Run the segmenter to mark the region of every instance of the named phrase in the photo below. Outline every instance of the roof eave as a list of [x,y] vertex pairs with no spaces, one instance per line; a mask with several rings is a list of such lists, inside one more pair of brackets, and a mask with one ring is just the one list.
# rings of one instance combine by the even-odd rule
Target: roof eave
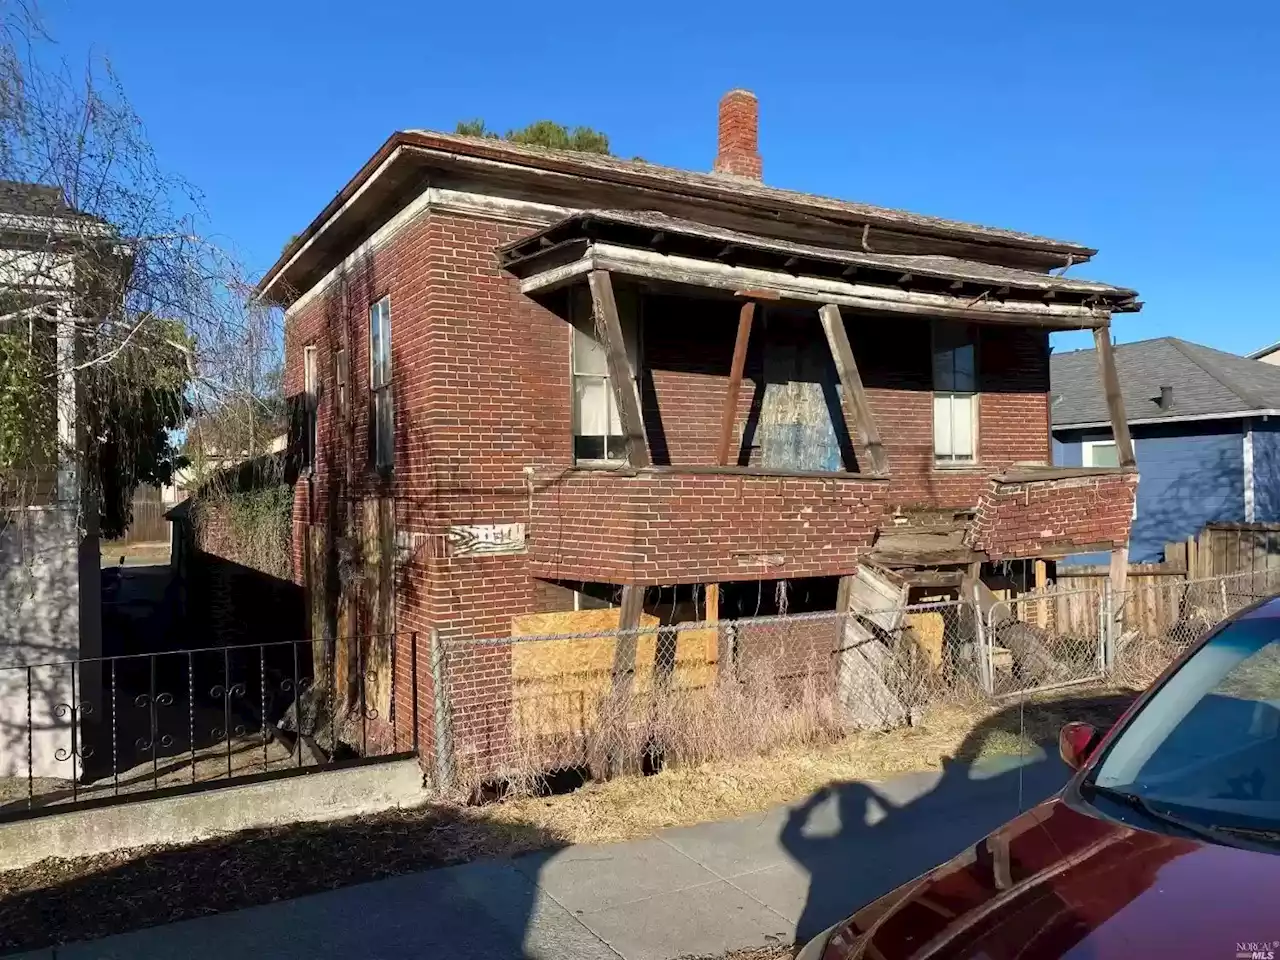
[[[1239,419],[1249,417],[1263,417],[1280,416],[1280,408],[1260,408],[1231,411],[1156,417],[1127,418],[1127,422],[1130,426],[1139,425],[1154,425],[1172,423],[1201,422],[1205,421]],[[1054,422],[1051,430],[1060,431],[1081,430],[1103,428],[1109,428],[1113,425],[1110,420],[1099,420],[1063,423]]]
[[529,169],[566,173],[590,179],[658,190],[677,197],[682,194],[708,200],[729,202],[763,211],[810,213],[855,225],[865,223],[902,233],[1059,255],[1066,262],[1082,263],[1097,254],[1097,249],[1074,243],[1024,235],[953,221],[924,224],[904,222],[877,215],[875,210],[846,211],[820,203],[806,203],[802,195],[795,198],[763,197],[741,193],[733,182],[674,183],[660,173],[638,165],[631,169],[607,170],[587,165],[558,152],[513,152],[479,138],[440,137],[418,131],[398,131],[392,134],[295,240],[287,246],[254,290],[259,299],[283,301],[280,280],[332,220],[393,162],[402,147],[460,157],[499,162]]

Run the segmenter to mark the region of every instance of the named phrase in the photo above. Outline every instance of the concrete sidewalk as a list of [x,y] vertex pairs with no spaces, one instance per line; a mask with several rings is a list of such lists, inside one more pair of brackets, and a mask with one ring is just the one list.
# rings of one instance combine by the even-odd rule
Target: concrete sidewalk
[[969,767],[957,764],[938,772],[905,775],[887,782],[839,784],[801,803],[734,820],[669,830],[647,839],[610,845],[569,847],[506,860],[492,860],[384,880],[312,896],[23,955],[31,960],[220,960],[245,954],[292,960],[354,957],[391,960],[427,957],[562,960],[666,960],[806,939],[870,900],[945,859],[1058,788],[1068,775],[1061,763],[1040,756]]

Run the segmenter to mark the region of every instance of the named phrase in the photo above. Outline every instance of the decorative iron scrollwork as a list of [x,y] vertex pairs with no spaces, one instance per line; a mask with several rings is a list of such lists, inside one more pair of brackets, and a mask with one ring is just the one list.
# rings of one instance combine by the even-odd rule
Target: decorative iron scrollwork
[[[135,741],[135,746],[138,752],[147,753],[153,752],[158,742],[148,737],[138,737]],[[158,741],[159,747],[164,748],[172,747],[174,743],[174,739],[171,735],[165,734],[160,737]]]

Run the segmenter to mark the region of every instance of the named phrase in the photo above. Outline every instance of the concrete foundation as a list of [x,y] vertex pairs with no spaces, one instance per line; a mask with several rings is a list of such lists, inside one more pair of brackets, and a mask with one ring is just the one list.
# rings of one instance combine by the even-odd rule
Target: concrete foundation
[[0,825],[0,871],[20,868],[49,857],[87,856],[147,845],[192,843],[241,830],[328,820],[420,805],[432,797],[422,786],[422,771],[414,758],[392,762],[345,768],[170,797],[58,813]]

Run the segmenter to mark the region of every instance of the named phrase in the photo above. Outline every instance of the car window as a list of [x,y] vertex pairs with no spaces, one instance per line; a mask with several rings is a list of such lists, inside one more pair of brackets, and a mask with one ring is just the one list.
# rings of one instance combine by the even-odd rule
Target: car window
[[1122,791],[1197,814],[1204,823],[1280,826],[1280,641],[1276,620],[1247,618],[1229,625],[1194,654],[1130,721],[1106,753],[1092,780],[1096,785]]

